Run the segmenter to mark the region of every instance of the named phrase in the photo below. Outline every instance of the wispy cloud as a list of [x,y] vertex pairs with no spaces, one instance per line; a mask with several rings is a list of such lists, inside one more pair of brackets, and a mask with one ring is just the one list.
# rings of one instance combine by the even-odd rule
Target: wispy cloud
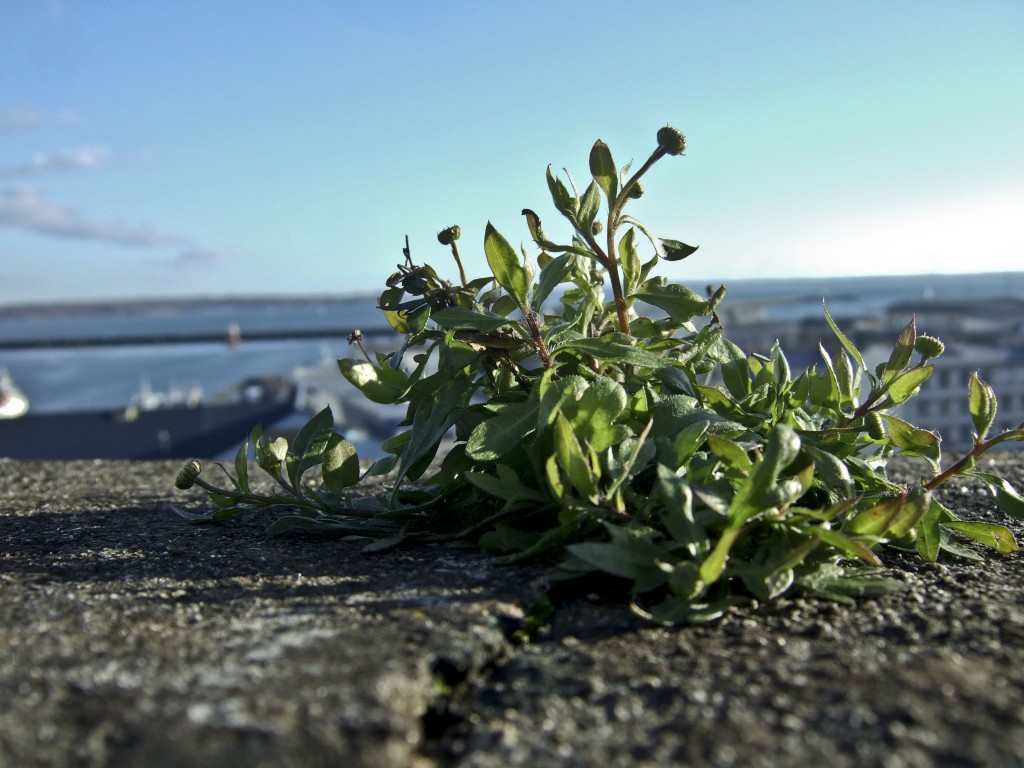
[[33,107],[25,105],[18,105],[0,109],[0,133],[12,133],[17,131],[38,129],[48,123],[68,124],[72,125],[79,122],[79,115],[72,110],[64,109],[49,115]]
[[0,167],[0,179],[22,176],[28,176],[74,169],[84,169],[93,168],[106,164],[110,158],[110,152],[104,146],[86,146],[49,155],[38,155],[28,162],[4,168]]
[[45,121],[43,114],[34,108],[26,106],[16,106],[0,110],[0,132],[9,132],[32,129],[42,126]]
[[175,260],[176,266],[187,267],[202,267],[213,264],[219,263],[231,257],[227,251],[220,249],[200,247],[189,247],[180,251]]
[[133,226],[120,223],[95,220],[82,215],[75,209],[58,203],[47,198],[37,189],[29,187],[18,187],[0,191],[0,227],[7,227],[62,238],[80,240],[96,240],[125,246],[146,247],[189,246],[188,242],[183,238],[161,232],[149,226]]

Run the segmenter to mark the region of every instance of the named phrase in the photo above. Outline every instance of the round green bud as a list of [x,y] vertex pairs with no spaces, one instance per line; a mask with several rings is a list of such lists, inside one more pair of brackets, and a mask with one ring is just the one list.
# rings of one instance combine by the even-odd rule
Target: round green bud
[[878,413],[874,412],[870,412],[865,417],[865,424],[869,435],[872,439],[880,441],[886,439],[886,431],[884,422]]
[[914,346],[916,351],[926,358],[936,358],[943,354],[945,348],[943,342],[937,338],[925,335],[921,335],[916,337]]
[[437,238],[441,244],[447,246],[452,244],[460,238],[461,234],[461,230],[459,226],[455,225],[447,228],[438,233]]
[[602,222],[595,220],[591,226],[592,234],[597,235],[603,231],[604,227]]
[[627,197],[631,199],[638,199],[643,196],[644,191],[642,185],[637,181],[629,190]]
[[683,153],[686,148],[686,141],[685,137],[679,130],[669,126],[665,126],[657,131],[657,140],[659,148],[663,149],[668,155],[678,155]]
[[202,470],[201,464],[198,460],[192,459],[186,464],[178,474],[175,481],[175,487],[181,490],[187,490],[193,487]]

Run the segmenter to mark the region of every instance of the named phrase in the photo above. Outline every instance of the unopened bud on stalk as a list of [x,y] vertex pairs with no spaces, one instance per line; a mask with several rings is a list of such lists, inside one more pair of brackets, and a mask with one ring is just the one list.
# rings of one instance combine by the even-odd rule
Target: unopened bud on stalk
[[349,344],[358,343],[362,341],[363,337],[361,330],[357,328],[350,332],[347,338]]
[[591,230],[593,235],[598,235],[603,231],[604,227],[602,222],[595,220],[592,225]]
[[657,131],[657,141],[660,148],[670,155],[678,155],[683,153],[686,148],[686,141],[685,137],[679,130],[669,126],[665,126]]
[[193,487],[202,470],[201,464],[198,460],[192,459],[186,464],[178,474],[175,481],[176,488],[183,490],[187,490]]
[[639,199],[643,195],[644,191],[642,186],[640,182],[636,182],[629,190],[627,196],[631,199]]
[[879,414],[875,412],[870,412],[865,417],[865,423],[869,436],[874,440],[884,440],[886,437],[886,431],[884,423]]
[[943,342],[937,338],[925,335],[920,335],[916,337],[914,346],[916,351],[926,358],[936,358],[943,354],[945,348]]
[[451,245],[461,237],[461,230],[459,226],[455,225],[447,228],[438,233],[437,238],[441,244],[447,246]]

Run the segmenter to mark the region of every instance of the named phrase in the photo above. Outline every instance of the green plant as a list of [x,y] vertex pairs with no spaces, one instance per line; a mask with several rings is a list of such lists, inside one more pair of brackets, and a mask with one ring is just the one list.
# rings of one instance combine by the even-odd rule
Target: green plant
[[[1024,439],[1024,427],[990,437],[997,402],[991,388],[975,376],[970,380],[968,405],[977,430],[972,451],[944,471],[940,466],[940,437],[891,414],[927,381],[943,348],[939,340],[917,334],[913,320],[901,333],[887,361],[873,370],[824,310],[837,342],[834,354],[821,345],[822,365],[794,373],[778,343],[766,354],[747,354],[725,337],[716,309],[725,295],[725,286],[704,296],[653,273],[659,262],[685,259],[697,248],[658,236],[624,211],[641,193],[640,179],[662,158],[683,154],[685,137],[668,126],[657,132],[657,147],[636,172],[617,168],[605,143],[595,142],[589,161],[592,180],[581,194],[567,172],[568,185],[548,169],[547,182],[555,208],[572,227],[569,242],[551,240],[533,210],[522,211],[538,255],[520,253],[489,223],[482,246],[491,274],[468,280],[458,251],[459,227],[449,227],[437,237],[451,249],[461,274],[458,284],[444,280],[432,266],[415,264],[409,250],[380,297],[380,308],[405,341],[397,351],[338,361],[342,374],[373,402],[406,404],[405,430],[383,445],[390,455],[366,473],[387,476],[390,490],[378,497],[353,496],[360,474],[352,446],[334,432],[329,411],[319,413],[291,444],[250,437],[256,462],[275,480],[276,490],[265,496],[253,493],[247,476],[248,442],[240,448],[227,490],[205,482],[194,462],[179,475],[178,488],[202,485],[218,509],[201,520],[223,519],[255,507],[289,506],[272,530],[306,527],[368,537],[376,549],[407,540],[466,540],[513,560],[550,558],[556,578],[572,580],[600,571],[630,581],[635,611],[664,623],[708,620],[737,603],[768,600],[800,590],[848,602],[900,586],[878,572],[882,545],[914,550],[931,562],[943,551],[965,554],[954,533],[1007,553],[1018,549],[1010,530],[990,522],[962,521],[930,493],[951,477],[968,475],[987,484],[1003,511],[1024,518],[1024,500],[1004,478],[977,470],[975,459],[1000,442]],[[887,463],[898,454],[919,458],[931,466],[931,476],[907,487],[887,478]],[[319,487],[306,487],[304,474],[320,466]],[[641,239],[650,244],[650,258],[641,258]]]

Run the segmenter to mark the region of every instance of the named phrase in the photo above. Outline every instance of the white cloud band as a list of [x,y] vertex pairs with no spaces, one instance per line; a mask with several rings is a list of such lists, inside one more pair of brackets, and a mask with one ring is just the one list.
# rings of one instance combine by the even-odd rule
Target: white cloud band
[[19,187],[0,191],[0,226],[23,230],[45,235],[77,240],[97,240],[126,246],[149,247],[181,246],[186,244],[182,238],[160,232],[151,227],[143,226],[130,226],[115,222],[96,221],[83,216],[74,209],[55,202],[45,197],[37,188]]

